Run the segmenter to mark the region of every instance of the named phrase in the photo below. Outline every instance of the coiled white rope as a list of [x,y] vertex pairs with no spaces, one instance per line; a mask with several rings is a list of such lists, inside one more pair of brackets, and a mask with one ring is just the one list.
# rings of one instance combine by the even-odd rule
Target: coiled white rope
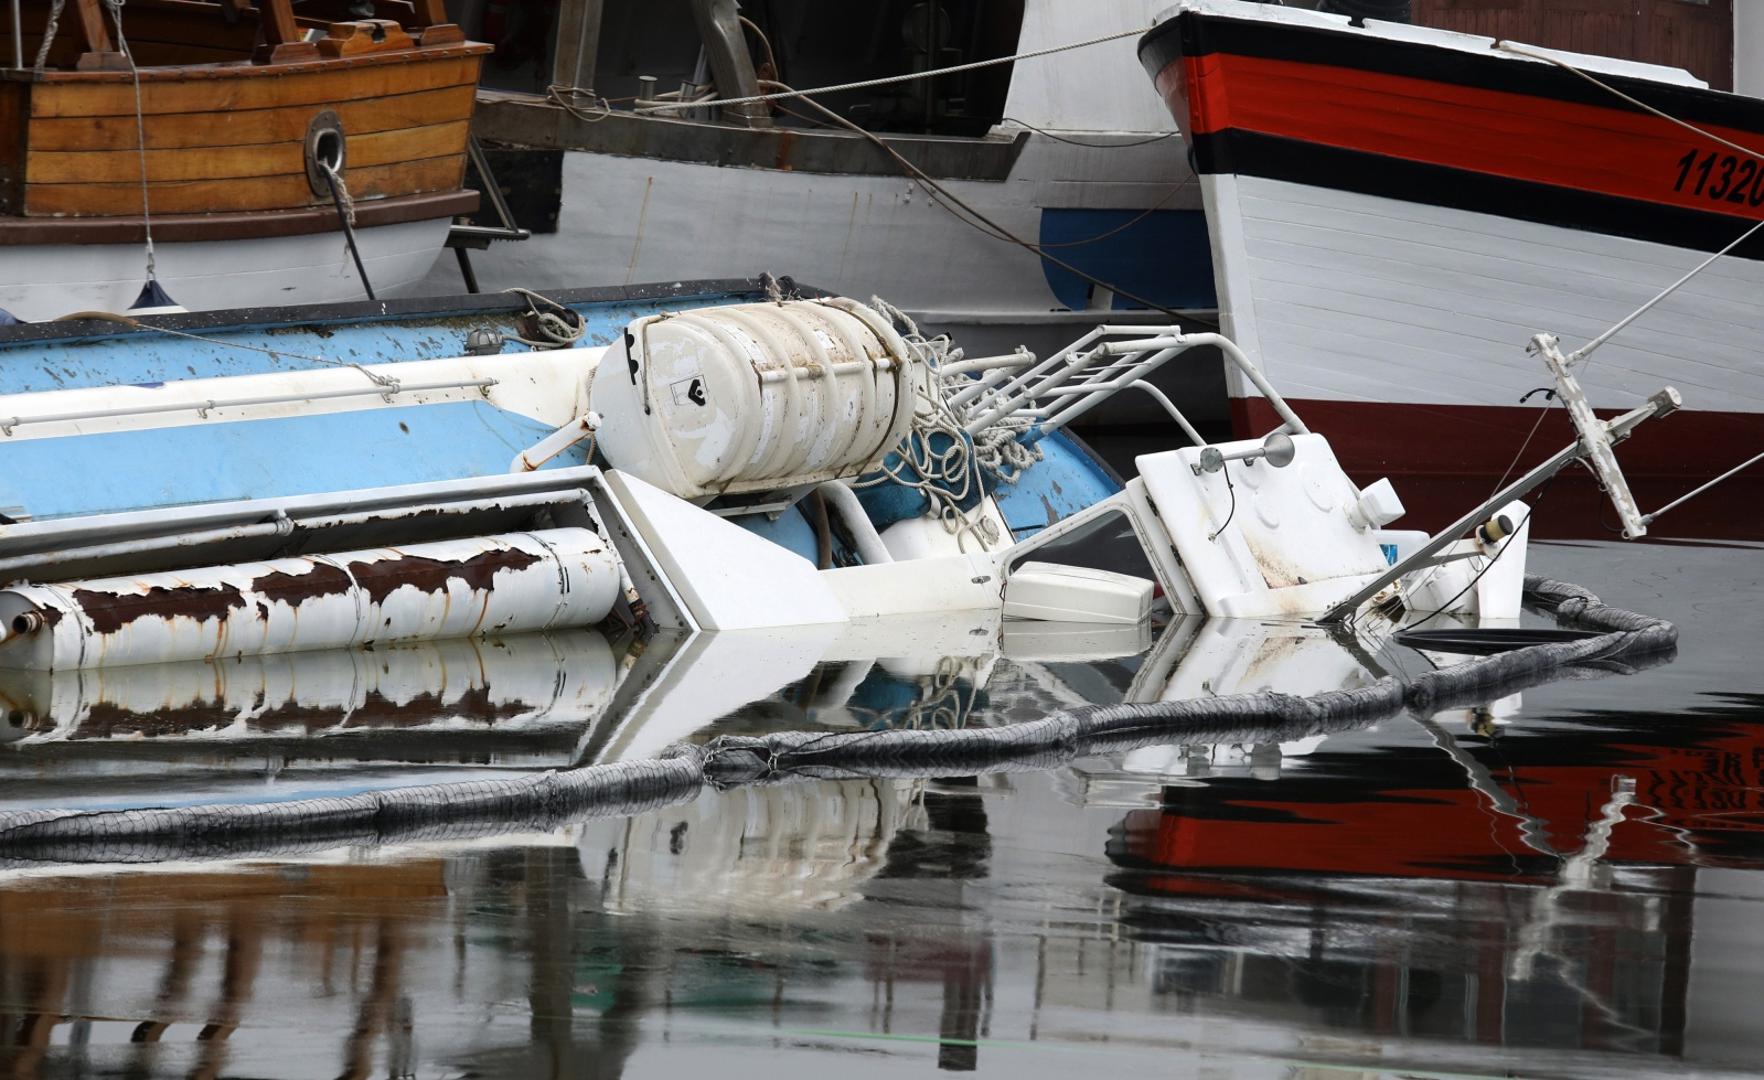
[[[985,473],[1005,483],[1015,483],[1023,469],[1044,457],[1040,448],[1019,441],[1028,421],[1005,418],[972,437],[971,446],[966,431],[966,410],[958,411],[949,404],[951,390],[969,384],[967,375],[943,375],[942,367],[963,357],[947,335],[926,338],[909,314],[874,295],[869,304],[886,318],[907,329],[902,338],[930,371],[930,378],[915,389],[917,397],[909,435],[898,448],[899,465],[882,464],[880,474],[850,485],[860,489],[891,482],[920,492],[945,530],[958,538],[958,546],[965,550],[965,536],[973,536],[984,551],[1005,538],[991,519],[964,511],[961,505],[985,491]],[[947,445],[941,450],[934,449],[933,440],[938,435]]]
[[534,320],[537,338],[530,339],[519,334],[510,334],[511,339],[535,349],[548,350],[571,348],[582,339],[586,330],[586,321],[563,305],[532,290],[515,287],[503,291],[523,297],[527,301]]

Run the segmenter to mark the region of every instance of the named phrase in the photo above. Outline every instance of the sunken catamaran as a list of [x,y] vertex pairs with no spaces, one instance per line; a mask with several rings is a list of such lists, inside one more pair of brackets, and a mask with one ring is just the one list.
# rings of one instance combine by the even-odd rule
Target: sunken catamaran
[[115,3],[99,0],[26,0],[0,37],[0,164],[0,308],[25,321],[47,319],[82,310],[122,311],[136,305],[149,275],[161,286],[149,299],[208,309],[276,302],[333,302],[406,289],[428,273],[457,217],[475,210],[480,195],[463,185],[479,64],[490,47],[468,42],[437,0],[402,5],[405,21],[345,18],[350,5],[237,0]]
[[[1546,417],[1529,454],[1514,462],[1548,399],[1521,400],[1540,380],[1519,347],[1542,330],[1561,335],[1565,348],[1593,340],[1717,252],[1728,254],[1603,346],[1581,376],[1591,405],[1609,417],[1667,382],[1683,389],[1694,411],[1667,432],[1645,431],[1624,452],[1637,497],[1657,503],[1717,474],[1764,446],[1764,234],[1742,239],[1764,216],[1764,102],[1716,91],[1678,70],[1592,56],[1554,53],[1475,36],[1232,0],[1185,0],[1140,42],[1140,58],[1189,140],[1205,196],[1224,330],[1290,392],[1294,406],[1333,433],[1336,452],[1351,475],[1413,477],[1411,507],[1429,527],[1445,520],[1447,506],[1480,497],[1504,470],[1529,464],[1567,423]],[[1679,535],[1760,537],[1764,519],[1734,510],[1764,499],[1764,474],[1738,476],[1725,499],[1694,501],[1667,528]],[[1547,530],[1584,535],[1599,501],[1590,491],[1569,499],[1558,491]],[[1265,428],[1274,414],[1252,385],[1231,381],[1238,434]]]

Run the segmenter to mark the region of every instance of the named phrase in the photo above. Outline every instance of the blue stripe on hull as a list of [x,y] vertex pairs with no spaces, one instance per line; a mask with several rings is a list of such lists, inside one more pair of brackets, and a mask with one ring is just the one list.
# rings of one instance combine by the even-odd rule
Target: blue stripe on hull
[[[36,519],[140,509],[148,507],[316,493],[504,474],[515,455],[551,432],[549,427],[481,400],[230,423],[202,423],[181,427],[22,441],[0,447],[0,506],[21,507]],[[548,468],[585,464],[585,451],[579,447],[554,459]]]

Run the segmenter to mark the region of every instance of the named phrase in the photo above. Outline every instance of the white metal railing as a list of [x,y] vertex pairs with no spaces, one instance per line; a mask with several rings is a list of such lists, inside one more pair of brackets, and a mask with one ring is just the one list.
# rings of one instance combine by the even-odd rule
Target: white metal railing
[[1178,326],[1157,327],[1101,325],[1052,355],[1019,371],[1009,367],[994,368],[950,398],[952,407],[968,406],[965,430],[974,435],[1006,418],[1028,421],[1041,435],[1057,431],[1123,390],[1140,390],[1153,397],[1196,444],[1206,442],[1170,398],[1145,380],[1172,359],[1195,347],[1216,346],[1267,400],[1289,432],[1300,435],[1310,431],[1244,352],[1225,336],[1215,333],[1184,334]]
[[474,388],[486,392],[499,382],[493,378],[474,379],[405,384],[390,379],[388,383],[326,391],[290,392],[281,394],[229,399],[201,399],[27,416],[0,416],[0,436],[11,437],[17,427],[49,423],[111,419],[193,411],[205,420],[212,411],[242,407],[280,405],[301,402],[379,395],[389,401],[392,397],[403,394]]

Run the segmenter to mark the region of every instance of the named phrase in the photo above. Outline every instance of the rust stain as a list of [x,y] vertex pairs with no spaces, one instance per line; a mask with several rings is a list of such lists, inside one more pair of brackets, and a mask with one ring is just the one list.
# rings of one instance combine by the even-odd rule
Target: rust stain
[[444,719],[463,718],[492,724],[498,720],[531,712],[532,708],[522,703],[509,703],[499,706],[491,703],[487,687],[466,691],[457,701],[448,703],[432,692],[421,693],[405,702],[395,702],[376,691],[368,693],[360,706],[348,716],[349,727],[410,727],[426,725]]
[[295,608],[308,599],[345,594],[353,585],[348,574],[338,567],[325,563],[313,563],[309,572],[301,574],[291,574],[278,571],[258,577],[251,582],[250,590],[268,602],[281,602]]
[[1268,589],[1282,589],[1305,583],[1297,568],[1282,553],[1277,543],[1272,543],[1257,530],[1244,530],[1242,536]]
[[452,707],[457,714],[489,722],[521,716],[535,711],[534,707],[526,702],[517,700],[498,704],[492,702],[489,695],[490,686],[479,686],[465,692]]
[[159,736],[226,728],[237,718],[238,709],[212,702],[194,702],[183,706],[145,711],[127,710],[112,703],[99,701],[92,704],[86,717],[71,735],[73,739],[97,739],[130,735]]
[[490,590],[495,573],[503,570],[518,571],[539,563],[540,556],[513,549],[504,549],[484,552],[460,561],[441,561],[418,556],[402,555],[381,560],[352,562],[347,569],[375,604],[383,603],[397,589],[408,586],[427,593],[446,593],[449,580],[458,579],[473,591]]
[[775,128],[776,135],[775,139],[776,149],[774,160],[774,168],[783,171],[793,171],[794,165],[792,160],[796,138],[796,132],[789,128]]
[[273,731],[297,729],[310,734],[337,726],[349,717],[349,710],[335,706],[310,706],[290,700],[251,717],[247,726],[255,731]]
[[75,590],[72,595],[99,634],[114,633],[140,619],[188,617],[200,622],[210,620],[225,620],[231,611],[246,608],[246,603],[239,589],[229,583],[210,587],[181,586],[176,588],[154,587],[141,594],[122,594],[89,590]]

